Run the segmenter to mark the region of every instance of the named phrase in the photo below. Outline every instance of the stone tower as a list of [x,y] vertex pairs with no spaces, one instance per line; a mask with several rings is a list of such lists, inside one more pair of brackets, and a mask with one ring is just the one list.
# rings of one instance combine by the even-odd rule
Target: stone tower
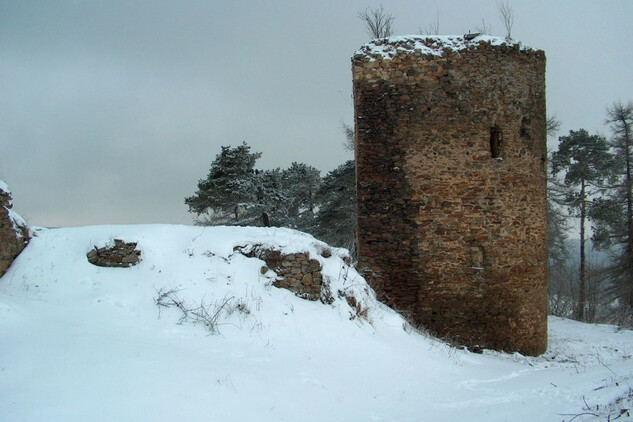
[[411,319],[441,337],[474,348],[486,348],[535,355],[545,352],[547,339],[546,155],[545,54],[513,41],[495,37],[469,36],[460,37],[395,37],[373,41],[356,52],[352,59],[355,106],[359,267],[364,270],[380,299],[398,310],[409,313]]

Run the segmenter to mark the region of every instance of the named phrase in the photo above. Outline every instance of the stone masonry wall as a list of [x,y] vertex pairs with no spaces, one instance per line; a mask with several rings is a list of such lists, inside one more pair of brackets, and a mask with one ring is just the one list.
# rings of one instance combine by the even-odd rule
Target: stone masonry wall
[[378,40],[356,53],[352,60],[355,104],[359,268],[364,269],[380,299],[400,310],[410,312],[414,321],[441,336],[465,345],[536,355],[545,351],[547,340],[546,227],[546,174],[545,57],[542,51],[522,48],[519,44],[494,40],[453,40],[449,49],[444,38],[421,37],[411,40]]
[[[286,289],[294,293],[301,298],[313,301],[320,300],[325,303],[331,303],[333,300],[328,284],[323,282],[322,268],[319,261],[310,257],[309,253],[304,252],[284,254],[277,250],[265,248],[260,245],[249,245],[245,246],[239,246],[234,249],[248,257],[256,257],[265,261],[266,265],[261,268],[262,274],[266,274],[271,269],[276,275],[276,280],[272,283],[276,287]],[[324,257],[330,257],[329,252],[325,251]]]
[[24,248],[28,242],[29,238],[28,229],[22,219],[14,213],[12,209],[11,194],[5,183],[0,180],[0,277],[4,274],[14,260]]

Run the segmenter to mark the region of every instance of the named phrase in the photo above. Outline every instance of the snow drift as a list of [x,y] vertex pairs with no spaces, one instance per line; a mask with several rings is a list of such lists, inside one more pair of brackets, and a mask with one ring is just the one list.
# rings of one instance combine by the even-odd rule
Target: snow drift
[[[633,333],[610,326],[587,325],[559,319],[550,319],[550,348],[538,359],[492,352],[473,354],[425,336],[409,326],[400,315],[377,302],[363,278],[345,263],[346,250],[332,248],[306,234],[281,228],[197,227],[163,225],[142,225],[33,230],[33,239],[0,281],[0,421],[162,421],[183,420],[252,421],[369,421],[471,420],[506,421],[569,420],[581,413],[588,414],[574,420],[598,420],[619,415],[626,420],[632,382]],[[237,252],[234,248],[260,244],[287,253],[306,252],[319,262],[332,294],[332,303],[303,300],[287,290],[274,287],[275,272],[262,272],[263,261]],[[142,258],[136,266],[123,269],[92,266],[85,256],[93,247],[111,243],[115,239],[137,243]]]

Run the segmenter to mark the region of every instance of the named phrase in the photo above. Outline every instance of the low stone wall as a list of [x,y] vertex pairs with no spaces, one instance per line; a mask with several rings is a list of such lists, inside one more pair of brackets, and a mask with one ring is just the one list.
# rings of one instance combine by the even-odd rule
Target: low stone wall
[[121,267],[125,268],[135,265],[140,261],[141,251],[136,249],[138,243],[134,242],[127,243],[119,239],[114,239],[114,246],[107,246],[99,248],[96,247],[88,252],[87,257],[88,261],[94,265],[102,267]]
[[284,288],[294,293],[298,296],[305,299],[314,301],[319,299],[325,303],[332,303],[333,299],[328,285],[323,280],[323,276],[321,272],[322,267],[318,260],[310,258],[309,254],[304,252],[300,253],[284,254],[277,250],[266,249],[258,246],[253,247],[237,247],[235,250],[248,257],[255,257],[261,259],[267,263],[261,269],[261,273],[265,274],[270,270],[274,271],[278,278],[273,283],[274,287]]
[[20,253],[28,243],[29,239],[29,231],[23,219],[12,210],[12,202],[11,193],[5,183],[0,180],[0,277],[5,273],[13,261]]
[[316,259],[311,259],[307,253],[281,254],[279,251],[269,250],[263,252],[261,258],[266,262],[266,266],[262,267],[261,271],[264,273],[271,269],[277,274],[278,279],[272,283],[275,287],[288,289],[299,296],[309,300],[316,300],[320,298],[323,284],[323,280],[320,263]]

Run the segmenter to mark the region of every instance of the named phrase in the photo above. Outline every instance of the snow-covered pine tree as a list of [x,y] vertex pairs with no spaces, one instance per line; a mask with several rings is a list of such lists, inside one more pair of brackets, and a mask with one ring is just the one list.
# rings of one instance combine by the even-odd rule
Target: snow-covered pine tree
[[251,153],[249,144],[243,143],[237,147],[224,146],[213,162],[207,178],[199,181],[196,195],[184,199],[191,212],[197,214],[197,223],[203,225],[214,225],[225,224],[229,225],[276,226],[288,227],[306,231],[313,227],[315,208],[315,195],[321,183],[320,172],[313,167],[294,162],[288,170],[275,169],[262,171],[255,169],[256,160],[261,157],[261,153]]
[[288,198],[282,186],[282,172],[278,167],[277,169],[262,171],[256,171],[256,181],[257,191],[256,200],[245,212],[247,219],[246,224],[256,226],[260,225],[269,226],[284,226],[286,213],[285,208]]
[[237,147],[223,146],[220,152],[212,163],[207,178],[199,181],[196,194],[185,199],[185,204],[189,206],[189,211],[196,214],[198,223],[204,225],[211,225],[228,224],[243,225],[247,224],[251,217],[247,211],[257,203],[258,189],[258,176],[255,172],[254,167],[257,160],[261,157],[261,153],[250,153],[250,147],[244,142]]
[[316,202],[315,198],[318,190],[321,185],[320,171],[313,167],[302,163],[293,162],[289,168],[281,172],[281,184],[287,200],[285,204],[285,214],[282,221],[284,226],[308,232],[314,227],[315,220]]

